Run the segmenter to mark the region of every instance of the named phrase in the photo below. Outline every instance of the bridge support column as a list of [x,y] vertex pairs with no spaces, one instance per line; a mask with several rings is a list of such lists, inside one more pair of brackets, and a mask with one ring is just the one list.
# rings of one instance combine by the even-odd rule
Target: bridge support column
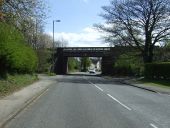
[[62,49],[60,49],[56,52],[58,53],[54,56],[56,56],[55,59],[56,57],[54,68],[54,73],[61,75],[67,74],[68,66],[67,65],[68,61],[68,57],[63,56],[63,52]]
[[68,66],[67,68],[68,57],[59,57],[56,62],[55,66],[54,71],[56,74],[61,75],[67,74]]
[[109,75],[113,74],[113,70],[114,64],[115,61],[113,57],[102,57],[102,61],[101,66],[102,74],[105,75]]

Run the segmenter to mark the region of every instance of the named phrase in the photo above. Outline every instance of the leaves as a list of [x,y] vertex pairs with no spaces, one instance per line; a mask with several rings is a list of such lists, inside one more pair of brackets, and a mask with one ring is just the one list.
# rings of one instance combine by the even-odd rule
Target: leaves
[[0,32],[0,68],[1,66],[0,70],[4,70],[5,68],[6,72],[13,73],[13,72],[20,73],[30,73],[34,72],[37,66],[37,57],[34,51],[30,47],[26,45],[23,35],[13,27],[4,23],[0,22],[0,27],[1,25]]

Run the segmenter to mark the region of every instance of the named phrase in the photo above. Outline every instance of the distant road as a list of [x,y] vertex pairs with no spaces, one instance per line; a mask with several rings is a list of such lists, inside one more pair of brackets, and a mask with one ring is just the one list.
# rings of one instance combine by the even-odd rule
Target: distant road
[[117,83],[113,80],[107,80],[103,78],[94,76],[68,75],[66,76],[56,76],[56,81],[58,81],[57,85],[52,85],[47,92],[42,95],[35,102],[30,105],[16,117],[12,121],[7,124],[6,128],[170,128],[170,97],[167,95],[162,95],[155,93],[143,90],[133,87],[124,85]]

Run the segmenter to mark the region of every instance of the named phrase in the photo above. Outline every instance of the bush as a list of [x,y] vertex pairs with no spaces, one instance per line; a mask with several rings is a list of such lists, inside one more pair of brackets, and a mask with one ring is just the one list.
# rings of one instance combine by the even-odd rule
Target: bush
[[39,73],[48,73],[48,71],[50,71],[51,62],[49,61],[51,58],[51,52],[48,50],[44,48],[40,48],[42,49],[37,49],[38,62],[38,66],[37,71]]
[[114,74],[118,76],[132,76],[133,74],[131,67],[123,66],[116,66],[115,68],[114,66],[113,73]]
[[80,66],[80,62],[75,58],[73,57],[69,57],[68,60],[68,69],[70,72],[73,71],[79,70]]
[[142,61],[142,59],[138,56],[133,55],[136,53],[126,53],[128,54],[123,54],[118,57],[114,66],[114,70],[113,70],[114,75],[129,76],[139,76],[143,75],[143,66],[144,68]]
[[35,53],[32,48],[26,45],[23,35],[15,28],[14,27],[9,25],[2,22],[0,22],[0,61],[0,76],[4,76],[4,74],[9,73],[30,73],[34,72],[37,66],[37,57]]
[[150,79],[170,79],[170,62],[163,62],[161,63],[151,63],[145,64],[145,78]]

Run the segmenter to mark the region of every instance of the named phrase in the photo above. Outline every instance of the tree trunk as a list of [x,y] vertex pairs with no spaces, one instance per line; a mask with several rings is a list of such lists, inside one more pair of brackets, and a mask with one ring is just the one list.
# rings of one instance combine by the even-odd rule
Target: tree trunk
[[153,60],[153,48],[154,46],[152,44],[152,40],[151,31],[148,31],[149,21],[148,23],[145,27],[146,37],[144,49],[143,54],[143,59],[144,63],[151,63]]
[[153,61],[153,46],[150,46],[150,47],[144,50],[143,55],[143,59],[144,63],[152,63]]

